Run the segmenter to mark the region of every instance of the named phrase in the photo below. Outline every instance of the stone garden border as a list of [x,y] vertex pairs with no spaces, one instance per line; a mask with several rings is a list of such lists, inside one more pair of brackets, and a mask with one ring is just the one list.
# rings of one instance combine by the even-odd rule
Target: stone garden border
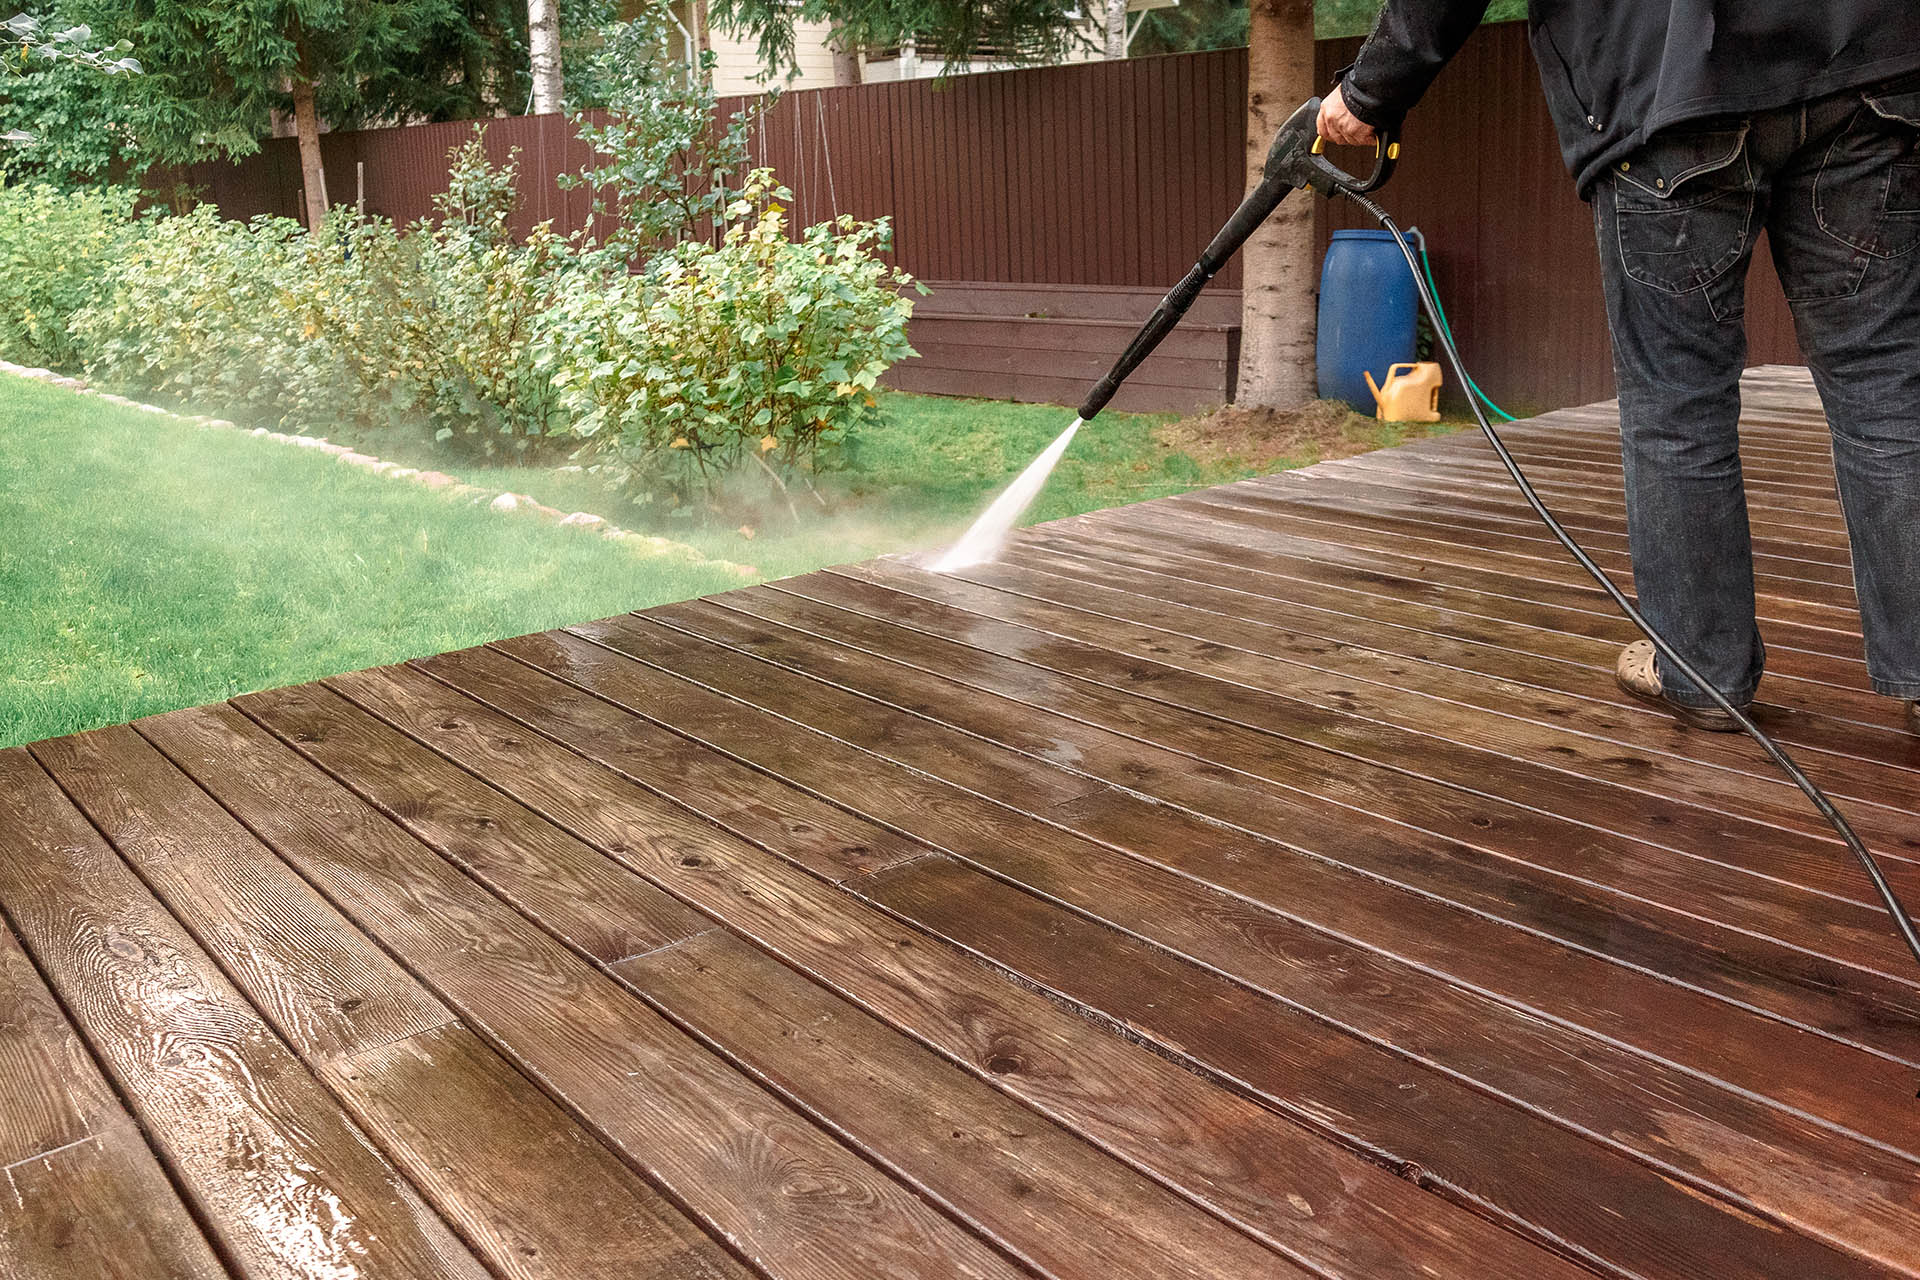
[[686,544],[621,528],[598,515],[579,511],[567,513],[540,503],[528,496],[507,491],[493,491],[465,483],[445,473],[401,466],[316,437],[293,435],[262,428],[246,429],[231,421],[202,415],[186,415],[92,387],[83,379],[0,360],[0,371],[98,398],[116,405],[158,415],[205,429],[229,430],[332,456],[337,461],[390,479],[407,482],[476,504],[483,502],[493,511],[531,517],[553,526],[592,530],[646,558],[674,558],[693,564],[713,566],[748,581],[762,577],[754,566],[708,557]]

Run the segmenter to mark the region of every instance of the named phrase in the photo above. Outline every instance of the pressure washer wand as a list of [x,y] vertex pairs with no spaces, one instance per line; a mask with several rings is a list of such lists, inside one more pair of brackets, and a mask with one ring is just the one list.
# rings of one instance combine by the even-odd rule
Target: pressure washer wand
[[1291,192],[1310,187],[1330,196],[1337,191],[1371,192],[1386,183],[1398,158],[1398,142],[1384,133],[1378,143],[1374,173],[1364,180],[1345,173],[1324,158],[1316,126],[1321,102],[1316,96],[1297,110],[1279,129],[1268,151],[1260,180],[1213,239],[1188,274],[1170,290],[1110,370],[1091,391],[1078,412],[1081,422],[1089,421],[1107,405],[1122,384],[1183,318],[1206,286]]

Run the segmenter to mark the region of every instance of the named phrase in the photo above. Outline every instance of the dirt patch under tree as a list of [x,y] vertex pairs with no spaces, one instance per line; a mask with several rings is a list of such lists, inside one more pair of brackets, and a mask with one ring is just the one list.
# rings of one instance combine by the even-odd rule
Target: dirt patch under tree
[[1352,456],[1407,440],[1457,429],[1451,424],[1390,424],[1357,413],[1342,400],[1317,400],[1292,411],[1230,405],[1154,428],[1154,438],[1162,448],[1181,452],[1208,463],[1242,463],[1264,468],[1283,461],[1298,464]]

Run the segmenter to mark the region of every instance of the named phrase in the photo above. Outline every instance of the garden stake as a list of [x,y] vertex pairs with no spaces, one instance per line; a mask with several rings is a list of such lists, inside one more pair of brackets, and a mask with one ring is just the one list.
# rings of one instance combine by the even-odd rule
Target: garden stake
[[[1303,188],[1354,200],[1390,233],[1407,262],[1425,312],[1460,386],[1474,387],[1414,250],[1390,215],[1367,196],[1390,179],[1401,149],[1395,133],[1380,132],[1373,172],[1363,181],[1327,161],[1316,127],[1321,101],[1314,97],[1295,112],[1278,130],[1264,163],[1260,184],[1250,192],[1199,258],[1192,270],[1166,295],[1107,374],[1092,388],[1073,422],[995,502],[955,546],[929,566],[936,572],[951,572],[991,560],[1020,515],[1038,493],[1075,434],[1107,405],[1124,381],[1178,324],[1205,286],[1288,195]],[[1477,394],[1467,397],[1481,431],[1534,513],[1672,668],[1703,689],[1801,790],[1864,868],[1905,946],[1920,964],[1920,934],[1874,856],[1826,794],[1754,720],[1688,663],[1650,623],[1549,510],[1487,417]]]

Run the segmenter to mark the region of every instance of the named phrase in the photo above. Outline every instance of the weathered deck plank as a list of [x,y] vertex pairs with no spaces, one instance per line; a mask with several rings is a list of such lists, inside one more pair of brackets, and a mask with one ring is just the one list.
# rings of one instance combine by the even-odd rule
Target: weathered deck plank
[[23,942],[229,1258],[242,1275],[483,1277],[485,1270],[296,1058],[185,929],[150,893],[23,749],[0,752],[0,901]]
[[0,1275],[63,1280],[144,1280],[159,1276],[209,1280],[227,1275],[161,1167],[12,932],[0,924]]
[[[1405,1220],[1405,1184],[1310,1140],[1264,1113],[1211,1094],[1183,1072],[1113,1044],[1030,992],[980,984],[975,967],[922,947],[878,914],[752,845],[690,822],[688,815],[616,777],[578,768],[578,757],[555,744],[501,732],[467,733],[464,721],[488,715],[474,707],[452,715],[419,685],[414,699],[379,698],[379,687],[407,679],[402,673],[362,672],[342,682],[397,723],[654,883],[668,889],[923,1041],[963,1029],[966,1047],[948,1056],[986,1081],[1021,1096],[1060,1100],[1072,1125],[1124,1150],[1151,1172],[1206,1204],[1211,1194],[1233,1209],[1233,1220],[1307,1264],[1346,1274],[1419,1275],[1425,1268],[1490,1276],[1521,1273],[1535,1264],[1525,1250],[1467,1217],[1443,1214],[1421,1223]],[[1192,1128],[1179,1151],[1142,1161],[1141,1132],[1166,1125],[1178,1116]],[[1244,1145],[1258,1140],[1268,1152],[1265,1168],[1245,1168]],[[1224,1196],[1213,1185],[1230,1176],[1238,1185]],[[1295,1196],[1318,1208],[1303,1216]],[[364,783],[377,793],[385,780],[369,777]],[[928,1005],[942,1013],[929,1025]]]
[[[985,629],[990,619],[1021,624],[1009,635],[1025,661],[1140,694],[1154,704],[1212,713],[1230,722],[1260,728],[1258,700],[1272,684],[1274,665],[1262,661],[1263,635],[1232,636],[1243,644],[1230,646],[1231,620],[1212,619],[1199,623],[1144,607],[1140,611],[1162,624],[1187,626],[1181,632],[1076,609],[1048,608],[1037,592],[1053,594],[1050,582],[1019,596],[945,578],[933,583],[880,566],[846,571],[859,580],[910,594],[920,603],[910,608],[862,593],[855,595],[832,574],[781,585],[781,591],[895,617],[913,616],[918,627],[935,626],[950,606],[966,606],[969,630]],[[1607,884],[1616,891],[1771,938],[1783,917],[1795,923],[1793,947],[1808,947],[1807,924],[1823,925],[1816,954],[1905,979],[1908,960],[1895,938],[1875,927],[1876,911],[1656,845],[1591,837],[1546,847],[1565,861],[1579,863],[1581,880]],[[1326,829],[1326,791],[1317,784],[1294,789],[1284,801],[1290,823]],[[1447,792],[1408,781],[1398,785],[1416,822],[1444,806]],[[1287,741],[1262,742],[1259,763],[1273,780],[1289,762],[1312,760]],[[1468,842],[1500,848],[1483,812],[1454,832]],[[1634,851],[1630,876],[1611,852],[1624,846]],[[756,597],[736,596],[731,606],[756,613]],[[1384,777],[1355,761],[1355,777]],[[1402,829],[1390,841],[1396,850],[1412,838]],[[1015,575],[1004,565],[994,572],[999,583]],[[1343,825],[1360,820],[1348,810],[1336,818]]]
[[[635,1176],[455,1018],[454,1013],[360,932],[131,728],[116,728],[37,745],[40,761],[176,915],[192,922],[203,945],[390,1158],[499,1276],[530,1280],[546,1277],[616,1278],[644,1274],[687,1280],[747,1275],[648,1184]],[[146,721],[146,733],[192,760],[203,719],[192,712]]]
[[[228,735],[221,752],[193,760],[194,776],[362,929],[371,933],[486,1040],[742,1257],[782,1277],[1011,1276],[1020,1270],[755,1086],[539,926],[292,749],[232,709],[219,709],[208,726]],[[270,711],[302,747],[354,748],[361,712],[316,685],[251,698],[262,717]],[[448,798],[433,806],[446,820],[471,827],[490,815]],[[502,861],[497,874],[530,881],[526,863]]]
[[[862,662],[859,694],[826,683],[823,664],[849,661],[847,650],[753,627],[744,617],[701,605],[656,610],[650,617],[606,620],[579,628],[612,646],[747,702],[1022,809],[1045,813],[1070,829],[1144,856],[1190,857],[1196,847],[1235,852],[1256,865],[1264,858],[1260,837],[1284,838],[1284,823],[1269,830],[1270,796],[1255,774],[1220,777],[1221,766],[1123,735],[1061,710],[1067,704],[1091,718],[1105,699],[1097,690],[1027,677],[1030,702],[904,667]],[[1599,959],[1563,954],[1522,935],[1485,950],[1469,943],[1471,921],[1415,925],[1419,910],[1389,897],[1373,923],[1418,955],[1448,949],[1443,969],[1537,1010],[1584,1025],[1655,1055],[1824,1117],[1837,1127],[1893,1136],[1908,1116],[1896,1089],[1912,1070],[1811,1036],[1780,1031],[1795,1053],[1783,1058],[1782,1044],[1758,1045],[1732,1034],[1750,1015],[1666,986],[1640,972],[1602,974]],[[730,634],[763,660],[757,667],[738,661],[749,650],[702,642],[678,628],[697,617],[704,632]],[[1885,1088],[1836,1097],[1829,1084],[1836,1076],[1880,1080]],[[1329,896],[1350,904],[1370,894],[1364,881]],[[1223,756],[1234,742],[1224,726],[1207,736]],[[1904,1138],[1908,1147],[1920,1146],[1920,1130]]]
[[[1363,880],[1343,883],[1316,902],[1317,913],[1293,912],[1335,936],[1364,935],[1380,954],[1494,993],[1522,1016],[1542,1016],[1631,1047],[1645,1059],[1610,1061],[1600,1042],[1541,1053],[1542,1068],[1515,1073],[1504,1051],[1529,1037],[1503,1004],[1461,1008],[1434,1027],[1393,1025],[1397,994],[1416,975],[1386,975],[1378,1006],[1351,989],[1311,1007],[1354,1028],[1364,1012],[1390,1019],[1376,1033],[1387,1043],[1414,1038],[1433,1044],[1439,1065],[1473,1078],[1524,1079],[1530,1089],[1561,1080],[1560,1059],[1596,1063],[1596,1078],[1548,1103],[1522,1092],[1522,1099],[1560,1115],[1624,1089],[1626,1103],[1671,1089],[1706,1116],[1733,1104],[1744,1114],[1724,1132],[1760,1143],[1741,1171],[1776,1187],[1757,1194],[1791,1205],[1806,1177],[1844,1177],[1864,1157],[1881,1170],[1857,1186],[1875,1204],[1852,1211],[1885,1221],[1894,1240],[1920,1227],[1920,1199],[1903,1192],[1916,1131],[1902,1129],[1911,1103],[1904,1089],[1914,1070],[1834,1043],[1804,1030],[1775,1025],[1763,1041],[1741,1037],[1752,1016],[1633,971],[1605,973],[1598,958],[1557,950],[1525,935],[1476,939],[1477,923],[1432,904],[1407,904]],[[1017,768],[1021,786],[1005,800],[1147,861],[1189,867],[1197,856],[1236,860],[1246,867],[1208,878],[1246,888],[1265,879],[1272,857],[1226,828],[1209,831],[1200,812],[1171,809],[1167,797],[1181,795],[1179,767],[1028,706],[993,710],[993,696],[902,690],[892,673],[862,664],[863,695],[915,706],[914,715],[819,684],[800,684],[776,668],[750,668],[672,638],[658,622],[622,618],[584,627],[631,654],[643,653],[677,673],[840,737],[934,777],[959,778],[983,796]],[[1262,896],[1275,912],[1304,899],[1301,869],[1276,875]],[[1646,1116],[1640,1150],[1651,1159],[1674,1144],[1661,1110]],[[1160,795],[1157,805],[1112,788],[1086,793],[1078,784],[1103,779]],[[1864,1132],[1901,1153],[1891,1158],[1836,1136]],[[1877,1080],[1857,1096],[1832,1097],[1832,1079]],[[1653,1084],[1672,1064],[1705,1082]],[[1266,979],[1298,981],[1304,971],[1298,957]],[[971,739],[943,727],[935,713],[966,719]],[[1597,1123],[1583,1114],[1576,1122],[1589,1131],[1614,1133],[1618,1118]],[[1748,1093],[1773,1100],[1775,1114],[1747,1110]],[[998,738],[1022,745],[1019,763],[991,745]],[[1805,1124],[1805,1103],[1811,1105],[1835,1134]],[[683,623],[695,609],[677,607],[653,614]],[[1213,794],[1239,805],[1246,789],[1235,785]],[[803,647],[782,638],[784,659],[797,659]],[[1257,812],[1233,814],[1235,826],[1260,820]],[[1479,1055],[1464,1063],[1448,1053]],[[1353,916],[1370,904],[1364,924]]]
[[[1762,1278],[1920,1275],[1920,978],[1846,853],[1747,742],[1685,731],[1612,686],[1612,658],[1631,631],[1545,535],[1476,438],[1451,437],[1028,530],[999,562],[947,578],[884,559],[0,753],[0,1272],[25,1276],[552,1277],[1141,1277]],[[1770,664],[1760,715],[1851,814],[1909,898],[1920,899],[1920,744],[1867,688],[1826,428],[1803,372],[1750,373],[1743,447]],[[1507,428],[1543,493],[1614,573],[1628,568],[1614,405],[1593,405]]]
[[[1287,1023],[1274,1035],[1240,1039],[1232,1076],[1241,1086],[1258,1079],[1265,1103],[1397,1166],[1417,1170],[1420,1181],[1549,1240],[1567,1243],[1627,1274],[1693,1276],[1705,1260],[1765,1259],[1782,1246],[1777,1229],[1757,1226],[1752,1216],[1686,1191],[1648,1169],[1555,1131],[1525,1112],[1504,1108],[1443,1074],[1368,1054],[1352,1040],[1268,1006],[1264,1015]],[[702,709],[693,723],[725,749],[846,798],[888,826],[908,831],[983,868],[1137,931],[1155,932],[1158,921],[1175,918],[1180,889],[1156,899],[1143,894],[1140,875],[1099,848],[1011,811],[1001,811],[937,780],[897,778],[854,753],[837,753],[829,741],[793,742],[750,723],[723,736],[713,730],[728,714]],[[671,718],[674,698],[649,683],[643,667],[586,651],[567,664],[571,677],[605,695]],[[1582,1197],[1542,1196],[1539,1176],[1562,1148],[1584,1179]],[[1198,924],[1231,940],[1248,931],[1228,903],[1204,907]],[[1595,1232],[1589,1214],[1599,1221],[1649,1223],[1645,1241],[1635,1233]],[[1110,969],[1113,983],[1122,987],[1141,972],[1138,952]],[[955,898],[956,909],[967,915],[992,883],[980,880]],[[1096,949],[1072,952],[1091,976],[1107,968]],[[1115,903],[1143,902],[1139,915],[1116,915]],[[593,754],[595,741],[572,735],[568,744]],[[1218,992],[1195,1005],[1218,1012]],[[1050,931],[1071,928],[1071,920],[1055,916]],[[886,889],[849,885],[858,893],[884,895]],[[1140,994],[1147,1008],[1162,1003],[1153,993]],[[907,912],[905,918],[923,928],[930,922]],[[1103,935],[1121,948],[1120,933]]]

